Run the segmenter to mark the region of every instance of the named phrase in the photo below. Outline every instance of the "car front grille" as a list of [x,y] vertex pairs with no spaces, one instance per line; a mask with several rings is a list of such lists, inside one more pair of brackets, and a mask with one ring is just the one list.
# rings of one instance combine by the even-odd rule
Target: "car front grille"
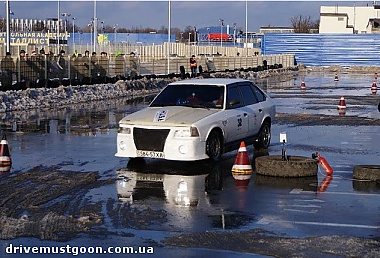
[[133,136],[135,145],[137,150],[155,151],[162,152],[164,149],[165,142],[170,130],[171,129],[152,129],[138,128],[134,128],[133,131]]

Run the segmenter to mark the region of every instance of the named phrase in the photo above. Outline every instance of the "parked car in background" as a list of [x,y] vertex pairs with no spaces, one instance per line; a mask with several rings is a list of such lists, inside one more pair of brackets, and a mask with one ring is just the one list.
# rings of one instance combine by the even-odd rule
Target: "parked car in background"
[[132,158],[141,157],[183,161],[200,160],[209,158],[213,160],[218,160],[222,154],[239,148],[241,141],[245,141],[246,144],[252,144],[257,148],[268,148],[271,137],[271,124],[275,115],[275,106],[271,98],[262,90],[252,82],[248,80],[232,79],[211,79],[200,79],[184,80],[172,83],[165,87],[153,100],[148,107],[127,116],[120,120],[117,138],[117,151],[116,156]]

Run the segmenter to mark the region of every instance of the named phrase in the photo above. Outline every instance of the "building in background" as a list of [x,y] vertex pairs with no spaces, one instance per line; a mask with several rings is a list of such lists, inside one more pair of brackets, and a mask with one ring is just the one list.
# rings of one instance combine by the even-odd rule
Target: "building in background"
[[334,6],[320,6],[320,20],[319,33],[334,33],[338,34],[341,33],[352,34],[375,33],[380,33],[380,5],[377,5],[374,1],[373,5],[368,6],[355,6],[355,2],[353,6],[339,6],[338,4]]

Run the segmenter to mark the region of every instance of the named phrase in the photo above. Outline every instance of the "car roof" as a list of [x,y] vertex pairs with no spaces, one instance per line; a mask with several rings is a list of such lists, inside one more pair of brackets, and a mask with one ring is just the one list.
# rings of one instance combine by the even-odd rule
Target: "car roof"
[[239,79],[225,78],[207,78],[205,79],[193,79],[183,80],[171,83],[168,85],[190,85],[188,84],[195,85],[204,85],[206,84],[211,85],[215,85],[222,86],[231,84],[239,82],[250,81],[248,80]]

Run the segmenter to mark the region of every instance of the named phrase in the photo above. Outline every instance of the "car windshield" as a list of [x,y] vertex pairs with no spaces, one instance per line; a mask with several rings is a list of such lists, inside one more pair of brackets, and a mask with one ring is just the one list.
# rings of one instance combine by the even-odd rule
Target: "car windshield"
[[155,99],[150,105],[151,107],[166,106],[186,106],[196,108],[213,108],[222,109],[224,106],[224,86],[206,85],[168,85]]

